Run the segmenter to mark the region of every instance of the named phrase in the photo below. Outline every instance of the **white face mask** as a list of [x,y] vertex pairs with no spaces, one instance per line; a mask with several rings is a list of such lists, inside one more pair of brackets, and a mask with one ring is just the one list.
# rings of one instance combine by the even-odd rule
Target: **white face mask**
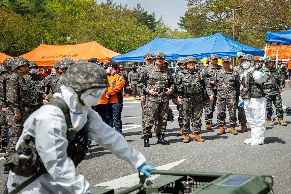
[[104,92],[105,92],[106,88],[98,88],[94,89],[90,89],[85,91],[81,96],[81,101],[82,99],[86,107],[90,107],[96,104],[100,99],[100,98]]
[[249,61],[242,64],[243,69],[249,69],[251,64]]
[[36,74],[38,70],[39,69],[32,69],[28,72],[31,74]]

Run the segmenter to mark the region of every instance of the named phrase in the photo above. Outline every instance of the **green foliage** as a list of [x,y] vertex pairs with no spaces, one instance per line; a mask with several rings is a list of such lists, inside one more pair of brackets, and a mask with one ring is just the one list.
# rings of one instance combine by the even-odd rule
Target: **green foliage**
[[[180,20],[179,26],[187,31],[194,36],[203,36],[218,32],[222,33],[230,37],[233,37],[233,28],[235,37],[234,39],[249,45],[261,48],[265,45],[265,37],[267,31],[283,31],[291,28],[291,14],[290,12],[291,4],[289,0],[270,0],[266,1],[248,0],[210,0],[206,1],[194,0],[188,0],[188,4],[189,8],[185,14]],[[234,10],[235,18],[233,19],[233,9],[237,8],[241,8]],[[227,9],[228,6],[231,9]]]

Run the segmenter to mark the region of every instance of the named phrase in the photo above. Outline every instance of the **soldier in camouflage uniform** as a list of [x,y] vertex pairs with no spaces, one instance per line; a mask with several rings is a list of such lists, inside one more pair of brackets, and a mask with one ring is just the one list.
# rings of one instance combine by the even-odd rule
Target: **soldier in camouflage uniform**
[[8,71],[5,67],[5,63],[1,66],[0,67],[0,104],[1,108],[0,117],[1,120],[0,121],[1,128],[0,129],[0,151],[1,153],[5,153],[7,144],[6,135],[6,133],[8,126],[6,115],[7,108],[6,89],[6,82],[8,78],[7,73],[8,75]]
[[128,74],[128,81],[129,85],[131,88],[132,94],[134,97],[135,99],[138,94],[138,87],[139,73],[137,71],[137,66],[135,65],[132,66],[132,72],[131,70]]
[[7,114],[9,129],[10,140],[6,152],[8,153],[13,151],[18,140],[21,134],[25,120],[27,119],[31,112],[31,95],[32,97],[31,87],[30,83],[31,83],[30,77],[27,75],[29,71],[29,61],[24,58],[14,58],[12,68],[14,71],[7,82],[7,99],[8,107]]
[[169,142],[164,139],[167,123],[169,104],[169,95],[173,92],[174,86],[174,79],[167,67],[163,66],[165,58],[164,52],[156,51],[154,54],[155,61],[153,65],[143,69],[139,82],[142,84],[142,92],[147,94],[145,117],[145,125],[143,129],[144,139],[144,147],[150,147],[149,141],[149,137],[152,128],[155,123],[157,127],[158,144],[169,145]]
[[56,70],[56,74],[52,74],[46,77],[46,79],[44,79],[45,91],[46,95],[53,94],[60,91],[59,86],[59,84],[61,77],[71,65],[75,63],[72,59],[68,58],[64,58],[64,59],[57,61],[54,65],[54,69]]
[[[190,143],[190,137],[189,133],[191,133],[190,126],[190,121],[192,121],[192,132],[194,136],[194,140],[200,142],[205,142],[200,136],[202,123],[201,120],[203,111],[204,101],[205,82],[205,78],[202,72],[195,68],[197,61],[194,57],[190,56],[185,59],[186,61],[187,69],[181,76],[177,82],[178,93],[182,94],[182,102],[183,106],[182,110],[183,114],[183,132],[184,138],[183,143]],[[180,98],[177,99],[180,100]]]
[[248,54],[241,57],[241,65],[243,69],[243,74],[241,74],[240,79],[241,86],[240,87],[240,95],[238,105],[239,107],[244,106],[245,111],[247,120],[250,125],[251,131],[251,138],[246,139],[243,144],[260,145],[264,144],[264,135],[266,128],[266,101],[264,96],[263,85],[267,79],[268,75],[261,70],[256,70],[254,66],[254,57]]
[[282,81],[277,69],[273,66],[275,66],[275,60],[274,58],[270,56],[265,59],[265,68],[262,69],[265,73],[270,75],[267,80],[264,84],[263,88],[264,90],[266,101],[267,121],[268,126],[273,126],[274,124],[272,120],[272,117],[273,111],[272,105],[273,103],[276,109],[276,113],[278,120],[278,124],[285,126],[287,125],[283,119],[283,115],[282,100],[281,96],[282,88]]
[[[181,78],[181,76],[182,78],[187,71],[186,66],[187,61],[186,58],[182,58],[182,57],[177,60],[177,65],[179,68],[179,69],[175,75],[174,80],[175,78],[175,92],[181,100],[182,98],[182,91],[179,91],[179,86],[178,82],[179,82]],[[175,101],[172,102],[177,105],[176,106],[176,107],[179,113],[178,120],[180,131],[179,130],[178,136],[182,136],[183,134],[183,104],[179,104]]]
[[282,63],[282,59],[279,59],[278,61],[278,65],[277,70],[278,68],[278,73],[282,82],[281,85],[282,85],[282,89],[286,88],[285,87],[285,80],[287,69],[288,69],[286,65]]
[[30,69],[29,74],[31,77],[31,86],[32,86],[31,90],[32,94],[31,99],[31,113],[38,109],[39,108],[43,105],[43,99],[46,95],[45,96],[44,86],[43,82],[44,78],[38,74],[37,75],[38,70],[38,66],[35,62],[31,61],[30,60],[30,64],[29,69]]
[[219,126],[219,130],[216,135],[220,135],[225,134],[226,124],[225,126],[226,110],[226,106],[227,106],[229,113],[230,131],[231,134],[237,135],[238,133],[235,128],[237,119],[236,114],[237,104],[237,100],[236,96],[239,94],[240,86],[240,77],[239,73],[235,71],[230,68],[231,62],[231,58],[225,55],[222,59],[222,63],[223,69],[220,70],[217,74],[216,84],[217,88],[217,121]]
[[[247,132],[247,122],[244,108],[243,106],[241,107],[237,106],[238,112],[238,119],[241,125],[241,129],[240,132],[242,133]],[[240,64],[236,65],[238,66],[233,67],[233,70],[237,72],[240,75],[242,75],[244,70],[243,69],[240,62],[241,59],[244,55],[244,53],[238,53],[237,57],[239,61]],[[238,103],[239,99],[239,94],[236,94],[236,100]]]
[[218,58],[217,54],[212,54],[210,57],[210,62],[209,66],[204,68],[204,73],[206,78],[207,88],[207,93],[212,95],[210,97],[209,95],[209,100],[205,105],[205,121],[206,123],[205,128],[208,130],[213,130],[212,126],[211,126],[213,115],[214,110],[215,112],[216,98],[217,93],[216,82],[217,72],[221,70],[222,66],[218,65]]

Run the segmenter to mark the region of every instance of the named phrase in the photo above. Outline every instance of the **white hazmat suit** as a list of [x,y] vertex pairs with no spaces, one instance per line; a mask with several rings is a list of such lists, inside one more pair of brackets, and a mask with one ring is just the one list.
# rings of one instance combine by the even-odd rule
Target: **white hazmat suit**
[[[26,134],[35,137],[35,142],[37,151],[44,164],[44,165],[48,172],[42,175],[29,185],[22,190],[21,193],[28,194],[63,194],[67,193],[74,194],[81,194],[86,192],[89,188],[89,184],[82,175],[77,173],[73,162],[67,155],[66,149],[67,151],[68,142],[66,138],[67,126],[62,110],[55,106],[51,105],[45,105],[36,111],[26,120],[22,134],[16,146],[17,149]],[[89,139],[93,139],[99,144],[108,149],[118,157],[128,162],[136,169],[142,165],[146,160],[144,156],[134,148],[128,144],[124,137],[102,121],[102,118],[94,111],[90,108],[83,106],[79,102],[77,95],[71,87],[61,86],[62,93],[55,93],[54,96],[62,97],[70,109],[72,124],[80,130],[83,126],[89,130],[88,137]],[[20,184],[29,178],[15,175],[12,171],[10,171],[7,184],[8,190],[11,191],[15,189],[12,185],[14,183]]]

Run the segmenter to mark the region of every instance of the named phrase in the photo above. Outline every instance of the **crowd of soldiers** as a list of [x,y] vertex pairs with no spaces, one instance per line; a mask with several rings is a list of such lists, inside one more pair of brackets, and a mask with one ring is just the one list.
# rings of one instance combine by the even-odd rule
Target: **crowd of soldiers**
[[[150,147],[149,139],[152,137],[152,127],[158,138],[157,144],[169,145],[169,141],[165,140],[168,112],[169,114],[169,99],[176,105],[179,112],[178,121],[180,129],[178,136],[184,136],[183,142],[188,143],[191,141],[190,134],[194,134],[194,141],[201,142],[205,140],[201,137],[202,115],[204,109],[205,123],[205,130],[213,130],[213,113],[217,107],[217,122],[219,129],[216,135],[224,135],[227,128],[226,125],[226,106],[229,112],[230,133],[234,135],[238,134],[237,128],[237,119],[241,125],[240,133],[247,132],[247,126],[248,120],[252,131],[251,138],[247,139],[244,143],[254,145],[260,145],[264,143],[264,132],[266,123],[270,126],[274,125],[272,118],[273,111],[272,104],[276,107],[276,112],[278,119],[278,124],[285,126],[288,124],[283,120],[283,114],[281,93],[284,87],[284,78],[282,75],[285,66],[280,63],[275,69],[275,59],[272,57],[261,58],[259,62],[255,63],[254,56],[247,54],[239,53],[238,58],[240,64],[232,68],[232,62],[230,57],[226,56],[222,57],[222,65],[218,65],[218,55],[212,54],[207,62],[207,66],[203,66],[201,61],[199,61],[192,56],[185,57],[177,59],[178,72],[173,76],[167,66],[164,53],[158,51],[152,54],[147,52],[144,56],[144,65],[140,67],[138,84],[141,98],[142,116],[142,139],[144,139],[144,147]],[[258,101],[259,106],[256,104],[249,106],[254,101]],[[254,110],[259,112],[262,114],[254,114]],[[238,111],[238,119],[237,118],[237,109]]]
[[[190,135],[194,134],[194,141],[205,142],[201,136],[202,116],[204,110],[205,130],[213,130],[213,113],[217,107],[217,123],[219,128],[217,135],[224,135],[226,130],[226,106],[229,112],[230,134],[238,135],[236,128],[238,119],[241,126],[240,132],[247,132],[247,123],[252,117],[244,109],[243,100],[262,97],[266,100],[266,122],[269,126],[273,126],[272,116],[273,112],[272,103],[275,107],[279,125],[287,126],[283,118],[282,100],[281,95],[284,85],[285,78],[283,74],[286,70],[280,61],[277,69],[274,65],[276,60],[272,57],[260,59],[260,63],[255,64],[253,56],[240,53],[238,57],[240,64],[232,68],[231,58],[227,56],[222,57],[222,65],[218,65],[218,55],[212,54],[205,65],[200,61],[191,56],[181,58],[177,60],[178,71],[173,76],[169,69],[164,53],[158,51],[152,54],[147,52],[144,56],[144,64],[138,68],[134,65],[128,74],[122,65],[112,62],[101,64],[95,57],[88,61],[102,66],[107,73],[109,85],[98,103],[92,107],[102,117],[103,121],[122,134],[122,124],[121,115],[123,107],[123,96],[128,85],[131,89],[133,97],[140,96],[142,111],[142,139],[144,139],[144,147],[150,147],[149,140],[152,136],[152,128],[158,139],[157,144],[167,145],[171,144],[165,138],[168,117],[170,112],[169,99],[176,105],[179,113],[178,120],[180,130],[177,136],[184,136],[183,142],[188,144],[191,140]],[[55,63],[51,74],[45,78],[38,74],[38,65],[34,62],[30,62],[24,58],[7,58],[0,68],[0,75],[1,125],[1,133],[0,140],[1,152],[12,152],[18,139],[21,134],[24,122],[32,112],[36,110],[51,98],[53,94],[60,91],[60,80],[62,76],[71,65],[75,63],[74,59],[66,58]],[[243,66],[243,62],[248,62],[256,69],[268,75],[266,80],[262,84],[255,83],[253,77],[245,78],[247,69]],[[250,129],[255,124],[250,123]],[[90,140],[87,145],[90,147]]]

